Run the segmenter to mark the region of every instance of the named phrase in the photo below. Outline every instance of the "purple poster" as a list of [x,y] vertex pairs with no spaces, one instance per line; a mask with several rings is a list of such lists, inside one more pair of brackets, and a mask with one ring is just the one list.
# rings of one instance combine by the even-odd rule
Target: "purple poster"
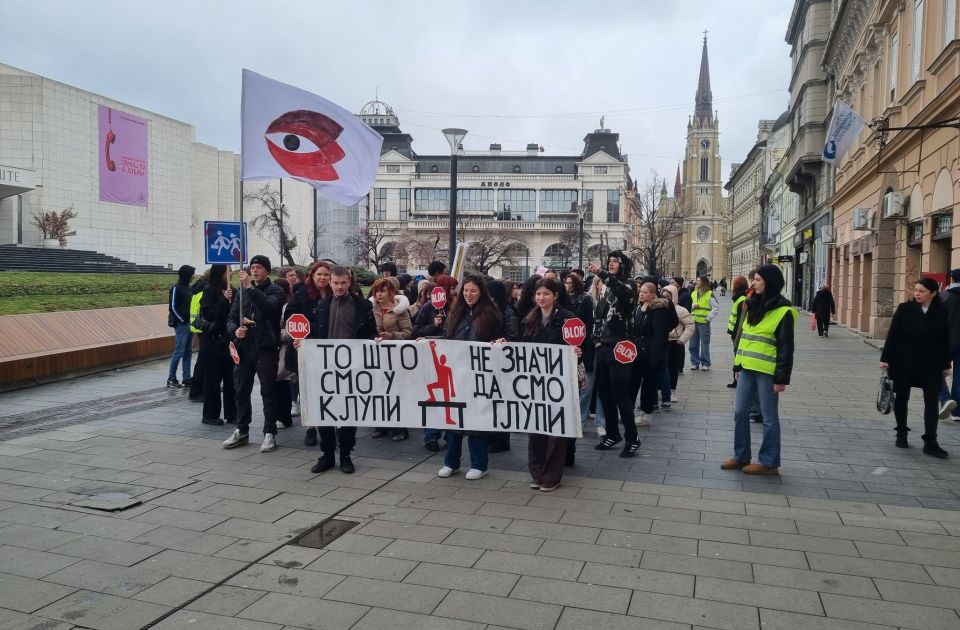
[[99,120],[99,200],[145,207],[148,205],[147,148],[147,121],[136,116],[100,105],[98,114]]

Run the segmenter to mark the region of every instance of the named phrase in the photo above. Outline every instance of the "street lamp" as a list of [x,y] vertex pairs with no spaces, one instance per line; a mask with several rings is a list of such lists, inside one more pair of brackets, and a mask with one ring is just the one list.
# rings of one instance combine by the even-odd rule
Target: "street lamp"
[[457,196],[458,150],[468,130],[456,128],[447,128],[442,131],[450,146],[451,150],[450,185],[449,214],[449,266],[452,273],[456,247]]
[[578,268],[582,270],[583,268],[584,225],[585,214],[589,208],[589,203],[585,202],[574,206],[579,218],[579,261]]

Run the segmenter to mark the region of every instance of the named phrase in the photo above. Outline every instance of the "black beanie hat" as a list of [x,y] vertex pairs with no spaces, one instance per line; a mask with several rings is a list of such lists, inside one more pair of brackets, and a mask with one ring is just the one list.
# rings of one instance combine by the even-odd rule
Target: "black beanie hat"
[[254,255],[250,261],[250,265],[258,264],[264,267],[267,272],[270,272],[272,268],[269,258],[263,255]]
[[785,281],[781,270],[777,265],[767,264],[759,267],[756,272],[764,280],[765,286],[764,291],[765,299],[769,299],[776,296],[780,295],[785,285]]
[[182,265],[178,271],[178,277],[181,284],[189,284],[190,281],[195,273],[195,267],[188,265]]
[[940,289],[939,284],[935,280],[925,277],[920,279],[917,283],[925,287],[929,291],[934,293],[938,293]]

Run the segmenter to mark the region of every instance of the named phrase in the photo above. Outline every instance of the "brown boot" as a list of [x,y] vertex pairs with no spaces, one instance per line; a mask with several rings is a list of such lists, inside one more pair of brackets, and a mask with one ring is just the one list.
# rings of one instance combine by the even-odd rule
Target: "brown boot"
[[735,458],[730,458],[722,463],[720,467],[724,470],[735,470],[742,469],[750,464],[750,462],[741,462]]
[[774,476],[779,474],[777,467],[772,467],[766,466],[760,463],[752,464],[743,467],[742,470],[745,474]]

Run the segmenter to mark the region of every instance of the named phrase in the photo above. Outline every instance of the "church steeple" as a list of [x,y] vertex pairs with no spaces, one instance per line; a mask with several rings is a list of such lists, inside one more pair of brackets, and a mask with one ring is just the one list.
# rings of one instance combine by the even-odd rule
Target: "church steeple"
[[679,198],[681,195],[682,189],[681,174],[680,165],[678,164],[675,181],[674,188],[674,198]]
[[695,118],[702,122],[707,122],[711,121],[713,113],[712,96],[710,81],[706,30],[704,35],[698,85],[695,100]]

